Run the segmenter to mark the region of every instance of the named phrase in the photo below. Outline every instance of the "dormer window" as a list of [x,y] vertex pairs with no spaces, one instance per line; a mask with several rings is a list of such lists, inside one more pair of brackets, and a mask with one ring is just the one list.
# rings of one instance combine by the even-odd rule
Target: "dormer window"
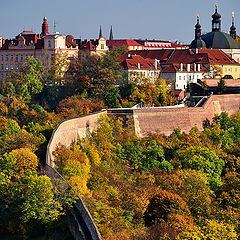
[[21,41],[19,42],[20,48],[23,48],[24,44],[23,45],[23,41]]

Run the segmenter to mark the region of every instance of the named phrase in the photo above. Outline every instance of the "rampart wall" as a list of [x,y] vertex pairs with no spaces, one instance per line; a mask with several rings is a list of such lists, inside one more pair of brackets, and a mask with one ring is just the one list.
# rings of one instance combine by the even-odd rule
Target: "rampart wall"
[[69,147],[79,139],[85,137],[97,127],[97,121],[101,115],[112,115],[123,118],[126,120],[131,120],[131,124],[133,125],[133,129],[136,135],[142,137],[146,136],[150,133],[162,133],[169,136],[175,128],[179,128],[184,132],[188,133],[195,125],[199,130],[203,130],[205,122],[210,122],[215,115],[222,112],[226,112],[231,115],[232,114],[240,111],[240,94],[228,94],[226,95],[211,95],[203,105],[202,107],[191,107],[169,108],[154,108],[132,109],[111,109],[77,118],[66,120],[60,123],[54,132],[48,146],[47,153],[47,164],[54,167],[52,154],[59,143]]
[[209,97],[202,107],[198,107],[168,108],[161,108],[139,109],[133,109],[133,115],[135,130],[136,134],[141,137],[145,136],[149,133],[157,132],[162,133],[166,135],[170,135],[175,128],[180,128],[184,132],[188,133],[191,129],[191,128],[195,126],[201,131],[203,130],[204,126],[207,122],[211,122],[213,117],[217,114],[219,114],[222,112],[226,112],[231,115],[232,114],[240,111],[240,94],[231,94],[227,95],[213,95]]
[[107,111],[103,111],[93,114],[91,114],[81,117],[71,119],[62,121],[56,128],[53,133],[48,145],[47,150],[46,162],[49,166],[54,167],[53,156],[53,152],[60,143],[64,145],[69,147],[75,143],[80,139],[86,137],[93,130],[97,128],[97,122],[100,116],[107,115]]

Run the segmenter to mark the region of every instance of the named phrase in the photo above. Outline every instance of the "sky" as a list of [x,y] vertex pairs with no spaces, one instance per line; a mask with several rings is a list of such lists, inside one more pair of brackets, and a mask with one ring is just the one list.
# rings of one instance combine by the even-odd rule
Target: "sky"
[[[19,34],[22,30],[31,30],[37,33],[41,33],[41,28],[42,20],[45,15],[48,19],[50,32],[54,34],[54,20],[56,23],[56,31],[62,34],[72,34],[75,38],[90,39],[94,39],[98,37],[100,24],[102,26],[103,34],[108,39],[111,25],[113,26],[114,39],[152,39],[176,41],[180,41],[186,43],[190,43],[194,37],[194,26],[196,22],[196,14],[199,13],[203,32],[207,32],[211,31],[211,16],[214,12],[214,0],[116,0],[25,0],[0,0],[0,36],[7,38],[12,38]],[[235,13],[235,25],[240,36],[240,0],[218,0],[219,12],[222,16],[222,30],[228,32],[231,25],[231,15],[233,10]]]

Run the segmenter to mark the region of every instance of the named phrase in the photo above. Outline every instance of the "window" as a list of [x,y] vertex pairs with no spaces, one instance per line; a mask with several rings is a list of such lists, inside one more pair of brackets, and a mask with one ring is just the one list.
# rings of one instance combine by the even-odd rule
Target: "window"
[[8,64],[6,64],[5,69],[8,70]]
[[181,76],[179,76],[179,80],[181,80]]
[[18,62],[18,55],[15,56],[15,61]]
[[1,68],[0,69],[3,70],[4,70],[4,64],[1,64]]
[[5,60],[8,61],[8,55],[6,55]]
[[23,55],[20,55],[20,61],[23,61]]
[[51,48],[52,47],[51,40],[48,40],[48,48]]
[[19,65],[16,64],[15,67],[16,71],[17,70],[19,69]]
[[1,61],[4,61],[4,55],[1,55]]
[[11,55],[10,60],[11,61],[13,61],[13,55]]
[[23,44],[24,46],[23,41],[21,41],[19,42],[20,48],[23,48]]
[[10,64],[10,69],[13,70],[14,69],[14,65],[12,64]]

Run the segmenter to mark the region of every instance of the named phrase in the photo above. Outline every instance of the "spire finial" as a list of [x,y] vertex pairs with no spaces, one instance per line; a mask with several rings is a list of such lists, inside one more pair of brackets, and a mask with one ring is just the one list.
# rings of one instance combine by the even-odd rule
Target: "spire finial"
[[197,21],[199,24],[200,16],[200,15],[197,11],[196,15]]
[[215,0],[215,9],[217,13],[218,5],[218,0]]
[[110,33],[109,40],[113,40],[113,35],[112,24],[111,26]]
[[99,40],[102,36],[102,28],[100,24],[99,38]]
[[234,20],[235,14],[233,10],[232,15],[232,23],[234,26]]

